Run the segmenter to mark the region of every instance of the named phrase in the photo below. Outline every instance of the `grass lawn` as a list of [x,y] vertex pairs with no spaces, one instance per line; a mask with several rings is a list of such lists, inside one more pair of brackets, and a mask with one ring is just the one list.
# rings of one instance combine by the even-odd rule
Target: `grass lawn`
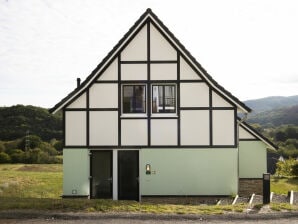
[[6,164],[4,165],[0,165],[0,197],[28,198],[54,198],[58,199],[62,194],[62,164]]
[[291,177],[285,178],[271,177],[271,191],[277,194],[286,194],[291,190],[298,192],[298,177]]
[[[229,212],[244,212],[248,206],[247,204],[231,205],[180,205],[164,204],[142,203],[131,201],[120,201],[93,199],[94,200],[82,199],[61,199],[62,191],[62,164],[35,164],[31,165],[27,164],[1,164],[0,169],[0,210],[15,209],[53,210],[80,212],[131,212],[154,213],[181,214],[221,214]],[[297,192],[297,178],[294,182],[290,180],[291,185],[283,185],[283,183],[288,181],[285,179],[273,179],[271,188],[278,186],[285,191],[285,187],[295,190],[292,186],[296,186]],[[298,210],[297,206],[279,204],[271,206],[277,210]]]

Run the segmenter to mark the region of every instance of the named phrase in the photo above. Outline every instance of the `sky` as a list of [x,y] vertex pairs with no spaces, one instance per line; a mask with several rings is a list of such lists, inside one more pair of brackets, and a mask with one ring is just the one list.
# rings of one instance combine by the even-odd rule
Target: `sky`
[[242,101],[270,96],[285,96],[298,95],[298,1],[294,0],[182,0],[31,0],[0,0],[0,106],[9,106],[18,104],[39,106],[51,108],[76,87],[76,78],[85,79],[117,43],[147,8],[151,8],[159,18],[218,83]]

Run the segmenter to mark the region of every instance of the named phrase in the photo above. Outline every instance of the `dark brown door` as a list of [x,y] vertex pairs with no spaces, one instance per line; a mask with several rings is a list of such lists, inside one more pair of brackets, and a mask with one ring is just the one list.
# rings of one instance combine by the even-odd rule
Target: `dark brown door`
[[112,151],[92,151],[91,162],[91,198],[112,198]]
[[139,201],[139,152],[135,150],[131,150],[127,151],[118,151],[118,196],[119,200],[134,200]]

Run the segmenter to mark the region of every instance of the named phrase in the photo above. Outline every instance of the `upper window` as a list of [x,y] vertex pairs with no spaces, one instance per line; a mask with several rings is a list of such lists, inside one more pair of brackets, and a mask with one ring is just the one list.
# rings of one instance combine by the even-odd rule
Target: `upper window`
[[123,91],[122,108],[122,112],[125,113],[146,113],[146,86],[144,85],[123,85]]
[[152,85],[152,113],[176,113],[176,86],[174,85]]

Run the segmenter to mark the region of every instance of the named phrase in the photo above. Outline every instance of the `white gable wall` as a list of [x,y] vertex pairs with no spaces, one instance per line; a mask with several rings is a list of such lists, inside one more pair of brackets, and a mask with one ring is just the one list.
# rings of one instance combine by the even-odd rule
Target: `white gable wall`
[[155,27],[151,24],[150,25],[150,56],[151,60],[177,60],[177,52],[170,44]]
[[86,112],[84,111],[66,111],[65,114],[65,144],[68,145],[73,146],[77,146],[86,145]]
[[121,67],[121,79],[124,80],[146,80],[147,78],[147,64],[122,64]]
[[213,144],[216,145],[231,145],[235,144],[235,118],[234,111],[232,110],[213,110],[212,114],[213,118]]
[[180,79],[183,80],[201,80],[200,76],[193,70],[190,66],[183,58],[184,57],[180,57]]
[[99,81],[110,80],[117,80],[118,78],[118,62],[116,58],[108,67],[100,76],[97,80]]
[[239,139],[256,139],[256,137],[254,136],[243,128],[244,127],[239,126]]
[[[147,23],[134,37],[98,78],[89,88],[89,103],[85,93],[72,104],[69,109],[87,108],[87,102],[91,111],[85,112],[86,122],[81,124],[85,126],[88,121],[89,135],[88,142],[90,146],[145,146],[149,144],[153,146],[199,146],[231,146],[236,147],[235,134],[235,112],[230,109],[235,107],[210,87],[197,73],[181,55],[177,59],[178,54],[176,50],[154,26],[150,23],[150,44],[147,43]],[[151,114],[149,103],[151,89],[153,84],[160,84],[165,85],[175,83],[177,96],[176,113],[172,114]],[[123,114],[118,99],[122,99],[122,93],[117,91],[124,85],[134,85],[139,83],[146,86],[146,114]],[[79,131],[86,137],[86,128]],[[151,46],[149,56],[147,52],[147,46]],[[87,144],[86,138],[84,142],[81,146]],[[184,82],[179,83],[178,77]],[[118,142],[119,136],[122,141]],[[118,61],[121,63],[119,68]],[[212,98],[209,97],[212,92]]]
[[148,144],[148,137],[147,120],[143,119],[135,119],[137,120],[132,119],[128,119],[126,120],[122,120],[121,123],[121,133],[122,133],[121,137],[121,141],[122,145],[127,146],[146,145]]
[[89,94],[90,102],[89,108],[117,108],[118,106],[118,86],[117,84],[103,83],[96,83],[91,86]]
[[233,106],[220,96],[214,91],[212,91],[212,103],[213,107],[233,107]]
[[126,61],[135,61],[140,60],[138,61],[143,61],[147,60],[147,25],[145,25],[140,31],[131,41],[125,48],[122,52],[121,55],[121,60]]
[[151,80],[177,80],[177,64],[175,63],[171,64],[151,64]]
[[118,112],[116,111],[91,111],[90,114],[90,145],[92,146],[94,145],[101,146],[118,145]]
[[209,107],[209,87],[204,83],[181,83],[180,86],[180,95],[181,107]]
[[184,145],[209,145],[210,143],[210,130],[209,111],[207,110],[184,110],[186,111],[181,111],[181,144]]
[[175,119],[165,119],[167,120],[159,119],[153,120],[155,119],[151,120],[151,145],[172,145],[176,146],[178,141],[177,140],[177,120]]
[[70,104],[67,108],[86,108],[86,93],[83,93],[82,95],[78,97],[75,101]]

